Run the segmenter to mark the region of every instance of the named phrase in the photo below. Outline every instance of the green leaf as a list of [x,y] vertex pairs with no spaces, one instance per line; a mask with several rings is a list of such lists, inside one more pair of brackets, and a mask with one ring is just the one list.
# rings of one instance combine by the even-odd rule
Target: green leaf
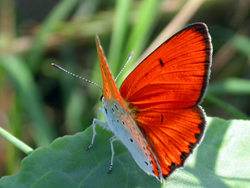
[[66,188],[79,187],[118,187],[116,186],[123,187],[121,185],[128,187],[135,187],[139,186],[146,187],[155,187],[156,185],[160,186],[160,182],[153,177],[151,177],[144,173],[137,165],[132,158],[130,154],[120,142],[115,142],[114,145],[116,154],[115,155],[114,166],[112,171],[109,175],[107,172],[109,168],[111,156],[110,143],[109,138],[113,135],[98,127],[97,128],[97,134],[95,142],[92,148],[87,151],[85,149],[90,143],[92,135],[92,126],[85,131],[72,136],[67,136],[55,140],[50,146],[37,149],[22,161],[22,165],[21,170],[18,174],[0,179],[0,187],[47,187],[45,188],[54,187]]
[[[114,142],[115,156],[113,170],[110,174],[106,174],[110,164],[110,159],[111,155],[109,138],[113,135],[98,127],[97,132],[96,140],[92,148],[88,151],[84,150],[90,143],[92,135],[92,128],[90,127],[85,131],[72,136],[67,136],[57,139],[50,145],[46,147],[37,149],[23,160],[21,169],[19,173],[15,175],[4,177],[0,180],[0,187],[47,187],[45,188],[54,187],[123,187],[161,187],[160,182],[153,177],[146,174],[138,167],[125,147],[119,142]],[[184,169],[177,170],[167,181],[163,182],[162,187],[246,187],[250,182],[250,152],[249,148],[250,142],[250,121],[234,120],[228,121],[216,118],[208,118],[208,125],[205,137],[202,143],[196,151],[187,162]]]

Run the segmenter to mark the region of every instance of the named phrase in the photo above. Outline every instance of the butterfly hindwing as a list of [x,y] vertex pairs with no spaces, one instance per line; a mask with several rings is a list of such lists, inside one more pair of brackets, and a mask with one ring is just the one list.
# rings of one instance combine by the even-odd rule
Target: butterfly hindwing
[[183,165],[184,162],[194,148],[199,142],[203,135],[205,126],[205,118],[203,110],[199,106],[185,109],[168,109],[164,111],[158,111],[156,110],[140,112],[135,116],[135,121],[145,137],[149,145],[156,156],[160,165],[162,171],[163,177],[167,177],[177,168]]

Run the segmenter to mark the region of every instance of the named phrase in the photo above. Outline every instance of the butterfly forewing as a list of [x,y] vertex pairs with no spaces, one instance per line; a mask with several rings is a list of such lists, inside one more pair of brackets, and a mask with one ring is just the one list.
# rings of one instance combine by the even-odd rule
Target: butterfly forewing
[[165,42],[137,66],[133,72],[129,75],[123,83],[120,89],[120,92],[123,98],[131,105],[143,110],[155,108],[187,108],[195,105],[200,101],[204,94],[204,89],[206,88],[207,84],[211,59],[211,43],[207,28],[205,24],[200,23],[198,24],[190,25]]
[[125,108],[124,104],[118,89],[117,88],[114,80],[108,65],[104,52],[100,43],[100,41],[97,35],[96,36],[96,41],[97,51],[99,59],[103,82],[103,93],[104,99],[106,102],[112,98],[113,98],[120,102],[123,106]]

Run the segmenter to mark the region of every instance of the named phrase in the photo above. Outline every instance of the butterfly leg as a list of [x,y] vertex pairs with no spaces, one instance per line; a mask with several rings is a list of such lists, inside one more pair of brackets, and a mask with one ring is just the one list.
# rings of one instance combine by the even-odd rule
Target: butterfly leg
[[93,130],[93,134],[92,138],[91,143],[86,149],[86,150],[90,149],[93,145],[95,139],[96,133],[97,135],[95,128],[96,128],[96,124],[98,124],[104,127],[104,128],[108,127],[107,123],[103,122],[99,120],[99,115],[100,111],[102,113],[104,112],[101,110],[104,110],[100,108],[98,109],[97,118],[94,118],[92,124]]
[[113,167],[113,162],[114,156],[115,154],[113,145],[113,141],[117,140],[117,138],[115,135],[108,140],[110,140],[111,148],[112,155],[111,158],[111,163],[110,167],[108,171],[108,173],[110,173]]

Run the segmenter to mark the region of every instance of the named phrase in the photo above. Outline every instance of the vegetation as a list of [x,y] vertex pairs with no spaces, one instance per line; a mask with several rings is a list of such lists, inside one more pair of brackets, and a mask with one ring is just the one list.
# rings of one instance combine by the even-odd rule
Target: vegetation
[[[249,28],[250,12],[250,1],[233,0],[225,1],[207,0],[163,0],[142,0],[138,1],[126,0],[114,1],[87,0],[83,1],[75,0],[50,1],[50,3],[35,1],[26,5],[23,1],[1,0],[0,6],[0,137],[0,187],[108,187],[123,187],[178,187],[246,187],[250,182],[250,160],[249,156],[250,136],[250,107],[250,64],[249,60],[250,50]],[[109,140],[112,134],[100,128],[97,129],[97,139],[93,148],[89,151],[85,151],[91,140],[92,130],[89,126],[96,115],[101,94],[100,90],[93,85],[65,74],[52,67],[50,63],[56,63],[68,70],[102,86],[102,81],[95,44],[95,34],[99,35],[113,74],[117,75],[122,68],[130,53],[134,50],[134,55],[117,82],[119,86],[126,76],[145,54],[149,46],[153,49],[183,27],[193,22],[203,22],[207,24],[211,35],[214,49],[210,85],[202,105],[208,116],[208,126],[204,140],[197,150],[188,161],[184,169],[178,170],[165,182],[161,185],[156,179],[145,174],[136,164],[126,149],[118,142],[114,143],[116,155],[114,168],[111,174],[106,173],[109,167],[111,154]]]

